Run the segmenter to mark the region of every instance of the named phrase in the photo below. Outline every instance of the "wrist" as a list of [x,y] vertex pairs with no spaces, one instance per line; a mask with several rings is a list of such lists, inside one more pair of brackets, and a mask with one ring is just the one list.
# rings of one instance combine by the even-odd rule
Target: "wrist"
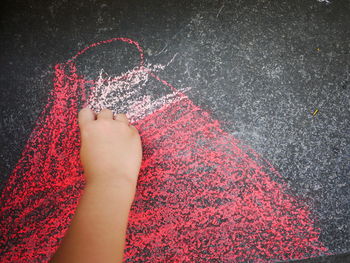
[[98,180],[86,182],[85,189],[89,191],[110,193],[115,195],[118,196],[122,195],[129,199],[133,200],[136,192],[136,182],[134,182],[125,178],[118,178],[116,179],[110,180],[106,182],[107,181],[98,181]]
[[97,185],[107,187],[111,186],[112,187],[120,187],[118,186],[136,188],[138,175],[135,176],[126,174],[117,173],[110,171],[106,170],[102,171],[85,171],[84,169],[84,173],[86,180],[86,185],[93,185],[93,186]]

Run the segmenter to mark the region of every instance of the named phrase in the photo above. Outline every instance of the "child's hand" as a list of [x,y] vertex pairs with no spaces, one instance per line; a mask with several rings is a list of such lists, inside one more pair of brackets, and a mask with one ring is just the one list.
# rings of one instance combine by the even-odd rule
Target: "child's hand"
[[80,154],[87,185],[94,185],[111,186],[129,183],[134,187],[136,187],[137,180],[142,158],[142,151],[141,140],[137,129],[129,124],[127,117],[123,114],[117,114],[114,120],[112,111],[105,109],[97,114],[88,108],[84,108],[79,113],[79,123],[81,135],[81,147]]
[[91,109],[85,108],[79,112],[79,123],[81,134],[81,148],[80,155],[87,183],[72,221],[71,225],[58,250],[50,262],[54,263],[69,262],[122,262],[124,253],[125,237],[129,213],[136,190],[136,185],[142,157],[142,150],[140,137],[135,127],[128,125],[128,120],[124,114],[118,114],[115,121],[111,110],[102,110],[97,116]]

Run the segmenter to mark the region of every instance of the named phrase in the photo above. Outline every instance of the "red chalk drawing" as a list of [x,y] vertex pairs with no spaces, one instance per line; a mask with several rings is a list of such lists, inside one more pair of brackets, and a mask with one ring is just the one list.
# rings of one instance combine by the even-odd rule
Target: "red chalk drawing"
[[[120,103],[140,132],[143,144],[143,159],[136,196],[130,213],[125,254],[125,262],[268,262],[279,260],[298,259],[325,254],[327,250],[319,240],[319,229],[315,228],[310,209],[296,197],[289,194],[281,177],[273,167],[250,148],[242,146],[234,137],[222,130],[220,123],[191,101],[185,94],[157,76],[155,72],[162,66],[145,66],[142,49],[137,42],[126,38],[115,38],[94,44],[81,51],[66,63],[56,65],[54,84],[47,105],[42,112],[17,164],[2,193],[0,232],[1,262],[46,262],[51,257],[68,227],[84,185],[83,173],[79,159],[79,133],[77,119],[80,101],[96,110],[106,106],[113,106],[116,101]],[[136,47],[140,54],[140,64],[134,69],[116,78],[104,78],[102,73],[97,81],[89,81],[76,71],[76,59],[90,48],[114,41],[123,41]],[[150,96],[141,96],[139,91],[150,78],[158,82],[163,88],[168,90],[168,94],[155,99]],[[89,85],[93,87],[86,98],[85,91]]]

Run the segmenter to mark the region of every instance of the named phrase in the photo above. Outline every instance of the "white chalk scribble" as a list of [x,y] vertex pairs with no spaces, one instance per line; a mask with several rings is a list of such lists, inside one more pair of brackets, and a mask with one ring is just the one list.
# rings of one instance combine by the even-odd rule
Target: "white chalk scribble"
[[326,5],[331,4],[331,1],[329,0],[317,0],[318,2],[328,4]]

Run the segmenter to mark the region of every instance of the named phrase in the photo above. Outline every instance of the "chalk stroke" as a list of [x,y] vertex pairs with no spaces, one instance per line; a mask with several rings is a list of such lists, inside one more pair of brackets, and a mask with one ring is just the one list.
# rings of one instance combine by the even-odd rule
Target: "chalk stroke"
[[[319,241],[320,230],[315,227],[310,209],[298,198],[287,193],[287,188],[276,170],[249,147],[243,147],[239,141],[222,129],[219,122],[211,117],[209,113],[194,104],[184,93],[188,89],[178,90],[155,74],[165,66],[159,65],[144,65],[142,48],[137,42],[126,38],[115,38],[90,45],[66,62],[55,66],[54,86],[45,108],[42,112],[15,168],[9,179],[1,197],[1,219],[0,230],[1,262],[45,262],[51,257],[68,228],[84,186],[83,173],[79,158],[79,132],[77,118],[80,102],[98,111],[104,107],[111,107],[114,111],[126,110],[132,124],[139,129],[143,145],[143,159],[135,199],[130,213],[125,254],[125,262],[198,262],[207,261],[234,262],[267,262],[279,260],[297,259],[326,254],[328,249]],[[139,49],[140,65],[118,77],[109,77],[102,71],[97,80],[89,81],[77,72],[76,59],[90,48],[120,40]],[[156,81],[167,93],[155,99],[150,95],[142,95],[141,89],[145,89],[150,80]]]
[[329,0],[316,0],[321,3],[325,3],[326,5],[331,4],[331,1]]

